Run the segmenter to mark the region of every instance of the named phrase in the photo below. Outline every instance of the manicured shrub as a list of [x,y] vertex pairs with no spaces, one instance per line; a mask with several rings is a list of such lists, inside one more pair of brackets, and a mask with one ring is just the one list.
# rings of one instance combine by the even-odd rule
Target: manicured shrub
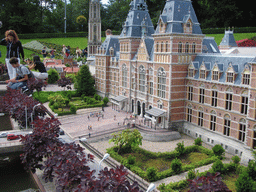
[[251,192],[255,191],[254,185],[253,183],[253,179],[250,177],[248,172],[247,171],[243,171],[239,176],[236,182],[235,183],[236,188],[237,192]]
[[182,170],[182,165],[181,160],[180,160],[176,158],[177,159],[174,159],[171,163],[171,169],[177,174],[181,172]]
[[75,105],[70,105],[70,110],[74,115],[76,113],[77,109]]
[[177,143],[177,147],[175,149],[179,154],[180,155],[184,154],[185,152],[184,141],[181,142],[183,143]]
[[253,160],[251,160],[248,164],[247,171],[250,177],[255,181],[256,181],[256,162]]
[[198,146],[202,146],[202,140],[199,136],[198,138],[194,140],[194,144]]
[[58,109],[59,108],[59,104],[58,103],[54,103],[53,106],[54,109]]
[[237,156],[234,156],[231,158],[234,164],[239,164],[241,159],[236,155]]
[[48,83],[50,84],[54,84],[59,78],[58,72],[54,69],[51,68],[47,73],[48,73]]
[[104,97],[103,102],[104,102],[104,106],[106,106],[109,101],[110,100],[106,97]]
[[191,179],[191,180],[195,178],[196,178],[196,173],[195,169],[191,169],[193,170],[188,171],[188,173],[186,177],[187,179]]
[[157,179],[157,169],[153,167],[149,167],[146,171],[146,175],[147,179],[151,182],[152,181],[156,181]]
[[213,163],[212,167],[213,171],[223,173],[225,172],[224,166],[221,160],[219,158],[217,161]]
[[214,153],[214,155],[219,156],[217,157],[222,157],[220,156],[224,155],[225,150],[223,148],[221,145],[217,144],[218,145],[215,145],[212,149]]
[[127,159],[128,164],[133,165],[135,163],[136,157],[134,157],[130,155],[129,155]]

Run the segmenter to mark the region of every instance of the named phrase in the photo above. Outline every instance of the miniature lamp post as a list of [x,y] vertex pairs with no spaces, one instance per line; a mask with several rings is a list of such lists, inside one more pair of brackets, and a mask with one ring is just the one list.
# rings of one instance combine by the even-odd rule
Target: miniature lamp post
[[150,192],[154,190],[156,187],[154,183],[151,183],[148,188],[146,192]]
[[101,161],[99,163],[99,167],[98,171],[100,171],[101,167],[101,163],[110,156],[107,152],[103,157]]

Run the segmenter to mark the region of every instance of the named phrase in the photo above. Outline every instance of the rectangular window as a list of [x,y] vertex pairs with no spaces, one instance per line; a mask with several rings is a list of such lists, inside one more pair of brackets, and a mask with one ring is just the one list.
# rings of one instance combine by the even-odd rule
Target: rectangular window
[[203,103],[202,104],[204,103],[204,99],[205,89],[201,88],[200,87],[199,99],[199,103]]
[[199,126],[203,126],[203,113],[201,110],[198,114],[198,124]]
[[194,87],[190,86],[188,88],[188,100],[191,101],[193,100],[193,88]]
[[149,82],[149,94],[153,95],[153,82]]
[[239,127],[239,140],[243,142],[245,141],[246,126],[245,124],[244,124],[240,124]]
[[241,113],[243,114],[247,114],[248,104],[248,97],[242,96],[241,107]]
[[230,120],[226,119],[224,121],[224,135],[229,136],[230,134]]
[[212,101],[211,105],[215,107],[217,107],[217,103],[218,93],[215,89],[213,92],[212,90]]
[[250,84],[250,74],[243,74],[243,84],[248,85]]
[[232,94],[231,93],[227,93],[226,96],[226,104],[225,109],[230,110],[232,109]]
[[256,130],[254,130],[253,135],[253,144],[252,148],[255,149],[256,147]]
[[219,72],[217,71],[213,71],[212,78],[213,80],[218,81],[219,79]]
[[216,125],[216,116],[215,115],[211,115],[210,128],[210,130],[215,131]]
[[188,108],[187,113],[187,121],[190,122],[192,121],[192,109],[190,108]]
[[232,83],[233,83],[234,79],[234,73],[230,72],[232,73],[228,72],[227,75],[227,82]]

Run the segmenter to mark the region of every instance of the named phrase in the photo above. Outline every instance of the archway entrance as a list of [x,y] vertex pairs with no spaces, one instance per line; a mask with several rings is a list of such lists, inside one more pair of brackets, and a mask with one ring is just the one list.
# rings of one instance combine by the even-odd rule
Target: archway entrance
[[137,115],[140,115],[141,113],[141,105],[139,100],[137,103]]

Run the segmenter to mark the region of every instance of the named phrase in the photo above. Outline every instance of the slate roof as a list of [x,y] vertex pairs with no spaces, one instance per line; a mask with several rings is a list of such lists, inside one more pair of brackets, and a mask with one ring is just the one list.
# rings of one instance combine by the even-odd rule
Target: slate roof
[[201,52],[206,53],[220,53],[220,51],[216,42],[213,37],[205,37],[203,40],[203,51]]
[[233,31],[227,30],[229,31],[225,31],[225,33],[224,37],[221,42],[220,45],[221,46],[225,46],[238,47],[233,34]]
[[223,72],[220,77],[219,82],[221,82],[225,83],[226,81],[226,72],[230,64],[231,64],[233,68],[237,75],[234,84],[239,85],[241,84],[242,78],[242,73],[246,64],[252,63],[256,61],[256,60],[255,56],[224,56],[220,54],[202,54],[197,56],[193,62],[193,66],[194,66],[196,70],[196,75],[195,73],[194,79],[199,79],[199,74],[201,65],[204,63],[206,68],[209,72],[206,78],[206,81],[212,81],[212,70],[216,63],[221,73],[222,72]]
[[145,1],[146,0],[133,0],[130,4],[130,9],[122,30],[120,37],[142,37],[142,27],[144,22],[147,29],[146,30],[146,36],[151,36],[155,31],[154,32],[154,27],[151,20],[150,16],[148,12],[147,5]]
[[[194,10],[192,5],[191,0],[167,0],[166,4],[160,17],[164,23],[167,23],[167,26],[166,33],[183,33],[183,24],[187,22],[189,18],[190,19],[191,19],[193,25],[192,30],[192,34],[202,34],[202,32]],[[159,32],[159,24],[156,30],[156,34],[160,33]]]
[[156,117],[162,116],[165,112],[157,108],[152,108],[147,111],[145,111],[145,113],[150,115]]
[[107,52],[103,55],[110,55],[110,51],[109,53],[111,47],[113,47],[114,51],[114,56],[120,55],[119,54],[120,45],[119,40],[119,36],[115,35],[111,35],[107,36],[105,40],[102,44],[99,49],[105,49],[106,51]]

